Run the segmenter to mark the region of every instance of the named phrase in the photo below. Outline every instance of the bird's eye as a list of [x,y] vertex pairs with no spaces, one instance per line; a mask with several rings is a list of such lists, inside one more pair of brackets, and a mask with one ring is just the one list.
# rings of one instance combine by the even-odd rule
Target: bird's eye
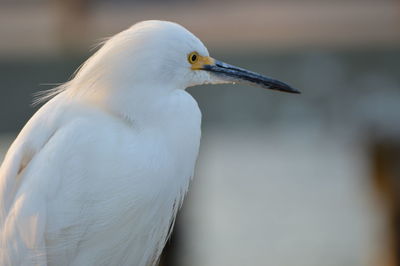
[[193,64],[197,62],[199,58],[199,54],[197,52],[193,52],[188,55],[188,60],[190,64]]

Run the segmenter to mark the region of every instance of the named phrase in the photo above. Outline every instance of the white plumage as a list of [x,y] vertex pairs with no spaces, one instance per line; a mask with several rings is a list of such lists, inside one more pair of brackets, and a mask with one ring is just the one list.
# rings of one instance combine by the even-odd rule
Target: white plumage
[[[185,91],[186,87],[207,83],[232,82],[254,73],[232,68],[228,65],[219,65],[227,73],[220,73],[215,69],[220,62],[208,57],[208,51],[198,38],[176,23],[157,21],[146,21],[137,24],[111,38],[82,66],[73,79],[48,95],[50,99],[29,121],[10,148],[0,169],[0,265],[126,265],[143,266],[156,264],[167,238],[192,176],[199,147],[201,115],[196,101]],[[265,80],[256,82],[260,85],[272,87],[274,80],[268,85]],[[194,52],[196,56],[188,59]]]

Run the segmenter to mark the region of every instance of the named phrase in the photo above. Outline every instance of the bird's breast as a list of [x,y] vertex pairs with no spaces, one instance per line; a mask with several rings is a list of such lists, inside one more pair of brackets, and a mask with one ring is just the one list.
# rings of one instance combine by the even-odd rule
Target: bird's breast
[[[63,153],[57,155],[57,173],[62,173],[58,181],[54,177],[52,182],[63,183],[62,189],[52,194],[52,200],[48,203],[49,217],[48,227],[51,232],[63,232],[64,228],[64,221],[72,221],[78,226],[69,229],[71,235],[80,235],[80,254],[91,254],[100,260],[105,258],[115,261],[123,257],[132,257],[132,261],[144,254],[143,248],[152,249],[156,252],[162,247],[172,221],[187,189],[193,173],[199,147],[201,114],[194,99],[187,94],[178,93],[171,99],[159,116],[160,121],[147,126],[137,127],[128,125],[119,118],[99,110],[83,111],[79,113],[79,120],[70,115],[68,125],[63,130],[59,143],[68,143],[68,147],[63,149]],[[59,246],[58,240],[63,238],[58,233],[54,233],[48,236],[48,242]],[[88,259],[78,255],[75,265]],[[63,204],[69,206],[62,210],[56,207]],[[51,257],[58,257],[59,253],[54,253]],[[96,252],[90,252],[96,246]],[[125,239],[123,245],[120,239]],[[138,262],[133,265],[143,265]],[[101,239],[107,239],[106,243]]]

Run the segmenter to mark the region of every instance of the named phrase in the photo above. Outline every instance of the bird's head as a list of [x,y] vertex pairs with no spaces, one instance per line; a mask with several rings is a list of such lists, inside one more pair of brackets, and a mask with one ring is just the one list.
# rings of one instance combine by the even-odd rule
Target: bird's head
[[143,84],[147,87],[170,89],[184,89],[191,86],[205,84],[228,83],[239,83],[243,82],[269,89],[277,90],[294,93],[298,93],[297,90],[284,83],[256,73],[221,62],[209,56],[208,50],[199,39],[183,27],[175,23],[163,21],[151,20],[138,23],[108,40],[103,46],[83,67],[76,77],[83,76],[82,80],[97,79],[102,79],[102,85],[107,87],[107,82],[120,81],[131,87],[137,84]]

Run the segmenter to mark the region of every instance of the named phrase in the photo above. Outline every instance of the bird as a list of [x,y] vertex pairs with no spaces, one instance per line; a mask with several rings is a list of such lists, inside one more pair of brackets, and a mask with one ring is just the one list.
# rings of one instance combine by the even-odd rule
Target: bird
[[181,205],[193,175],[201,138],[201,112],[195,100],[185,89],[197,85],[243,82],[264,88],[292,93],[300,93],[296,89],[282,82],[242,68],[236,67],[212,58],[204,44],[192,33],[178,23],[156,20],[141,21],[106,40],[101,46],[75,73],[69,81],[48,91],[37,99],[42,105],[23,128],[10,147],[0,168],[0,265],[58,265],[123,265],[144,266],[157,265],[161,253],[172,230],[177,212]]

